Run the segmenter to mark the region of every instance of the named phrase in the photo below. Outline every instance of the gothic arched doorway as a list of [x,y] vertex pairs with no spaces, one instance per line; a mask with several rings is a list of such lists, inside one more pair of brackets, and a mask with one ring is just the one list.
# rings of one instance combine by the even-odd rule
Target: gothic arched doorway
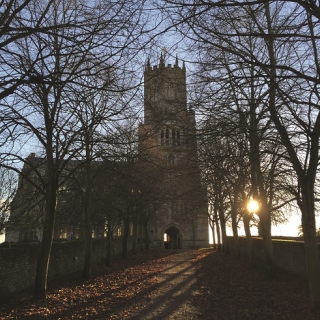
[[169,225],[171,226],[166,227],[164,231],[164,245],[166,249],[181,249],[182,247],[182,234],[180,228],[174,225]]

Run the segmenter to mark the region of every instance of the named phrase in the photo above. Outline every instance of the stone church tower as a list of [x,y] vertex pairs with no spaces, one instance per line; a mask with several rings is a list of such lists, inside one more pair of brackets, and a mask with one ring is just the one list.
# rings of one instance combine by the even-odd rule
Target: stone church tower
[[154,210],[149,222],[149,233],[152,247],[182,248],[195,247],[205,247],[209,246],[208,233],[208,218],[207,214],[208,208],[206,194],[200,180],[200,172],[197,159],[197,149],[195,133],[196,126],[194,110],[187,108],[186,87],[186,69],[184,63],[181,67],[177,57],[174,65],[166,65],[162,54],[159,65],[151,67],[149,59],[145,67],[144,76],[144,124],[140,124],[139,133],[140,140],[139,147],[139,155],[144,167],[154,177],[151,183],[156,191]]

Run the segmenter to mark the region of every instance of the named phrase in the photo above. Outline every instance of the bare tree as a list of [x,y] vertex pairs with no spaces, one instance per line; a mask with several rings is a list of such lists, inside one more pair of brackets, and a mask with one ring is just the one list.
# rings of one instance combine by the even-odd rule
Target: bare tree
[[[99,168],[93,168],[93,161],[101,156],[101,148],[107,149],[110,148],[103,137],[111,134],[113,123],[116,123],[120,117],[126,117],[124,111],[130,106],[125,98],[130,90],[134,85],[127,80],[126,87],[115,77],[120,77],[118,70],[114,70],[110,67],[101,65],[96,66],[95,61],[89,61],[83,73],[82,82],[73,87],[74,91],[72,97],[75,105],[73,109],[76,110],[75,114],[83,129],[83,133],[79,138],[78,143],[81,147],[77,159],[85,164],[84,177],[78,177],[82,182],[79,189],[83,203],[84,230],[85,240],[84,278],[89,278],[91,274],[92,230],[92,226],[91,217],[94,210],[94,206],[92,202],[93,187],[96,179],[99,175]],[[91,76],[92,70],[95,75],[95,79]],[[109,219],[108,227],[111,227],[111,220]],[[103,87],[103,91],[98,89]],[[106,154],[107,150],[103,152]]]
[[10,210],[10,206],[12,199],[13,199],[17,189],[17,182],[16,175],[12,172],[7,169],[3,168],[0,167],[0,235],[4,232],[6,224],[9,218]]
[[[38,190],[44,199],[45,207],[43,218],[43,232],[35,282],[35,297],[44,298],[46,294],[46,281],[56,214],[57,194],[59,188],[69,176],[62,176],[68,163],[79,151],[83,146],[77,142],[86,132],[84,124],[80,122],[71,99],[75,86],[105,91],[106,86],[96,87],[97,83],[89,81],[85,84],[80,78],[84,76],[94,78],[98,70],[102,75],[104,66],[108,66],[107,74],[111,66],[128,56],[128,50],[141,33],[138,27],[141,16],[141,3],[136,6],[124,1],[88,3],[84,1],[57,0],[50,2],[52,6],[47,6],[47,2],[30,2],[25,8],[27,14],[37,21],[41,20],[41,25],[48,28],[48,33],[36,32],[23,38],[19,38],[12,42],[12,64],[24,74],[28,73],[35,81],[20,86],[15,89],[15,95],[1,102],[3,131],[2,138],[6,143],[7,152],[2,154],[2,164],[19,173],[23,173],[13,163],[21,161],[30,166],[32,172],[37,181],[29,179],[34,188]],[[24,157],[16,145],[24,145],[29,139],[39,144],[43,153],[41,169]],[[94,62],[95,69],[91,68]]]
[[220,233],[221,231],[222,247],[221,245],[223,251],[227,252],[226,229],[226,223],[230,218],[229,204],[227,198],[230,186],[226,183],[228,174],[227,163],[229,156],[225,141],[219,134],[219,126],[212,118],[205,123],[203,130],[199,136],[199,154],[200,164],[202,171],[202,179],[207,189],[208,200],[214,214],[213,218],[219,231],[217,231],[218,237],[218,246],[220,239]]

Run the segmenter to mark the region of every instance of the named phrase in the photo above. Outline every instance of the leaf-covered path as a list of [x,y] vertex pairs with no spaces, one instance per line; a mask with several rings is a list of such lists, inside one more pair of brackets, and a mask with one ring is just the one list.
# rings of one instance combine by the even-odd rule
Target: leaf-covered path
[[196,266],[192,255],[190,251],[187,251],[174,255],[159,276],[158,289],[154,291],[150,298],[150,302],[144,306],[142,306],[138,313],[132,319],[143,319],[147,320],[160,319],[201,319],[201,313],[194,304],[193,297],[197,295],[199,291],[197,285],[198,285],[195,273]]
[[314,320],[320,318],[310,310],[306,280],[281,271],[278,272],[278,278],[273,281],[266,281],[263,272],[260,268],[250,269],[244,256],[239,262],[231,256],[212,250],[173,250],[150,250],[131,257],[126,260],[116,259],[112,268],[101,266],[94,269],[92,279],[86,281],[81,279],[81,272],[50,282],[48,289],[48,298],[44,301],[34,301],[28,291],[22,292],[0,300],[0,319],[129,319],[144,320],[165,319],[198,320],[215,319],[220,320],[245,319],[260,320],[267,319]]

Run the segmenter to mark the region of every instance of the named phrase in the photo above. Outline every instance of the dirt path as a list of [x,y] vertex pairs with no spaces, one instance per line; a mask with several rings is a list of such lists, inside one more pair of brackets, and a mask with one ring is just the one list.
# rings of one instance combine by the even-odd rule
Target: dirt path
[[174,255],[172,260],[167,265],[164,271],[160,275],[158,289],[150,295],[150,300],[146,305],[142,307],[138,314],[130,319],[142,319],[146,320],[163,319],[201,319],[200,314],[192,304],[192,297],[198,294],[195,273],[195,266],[192,260],[191,251],[186,251]]

